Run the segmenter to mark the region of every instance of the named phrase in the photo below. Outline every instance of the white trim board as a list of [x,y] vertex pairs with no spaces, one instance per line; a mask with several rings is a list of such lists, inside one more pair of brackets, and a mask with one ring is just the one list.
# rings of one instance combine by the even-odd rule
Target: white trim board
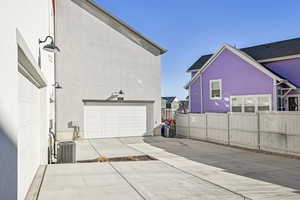
[[286,60],[298,58],[300,58],[300,54],[296,54],[296,55],[287,56],[277,57],[267,59],[257,60],[257,62],[261,63],[272,62]]
[[[267,69],[255,60],[250,56],[243,52],[227,44],[225,44],[210,58],[194,76],[184,87],[186,89],[198,78],[201,73],[205,71],[216,58],[226,49],[230,51],[244,60],[262,72],[274,79],[279,81],[283,81],[283,79],[278,76]],[[295,86],[289,82],[285,82],[288,86],[294,89],[296,89],[296,86]]]
[[28,46],[20,33],[17,29],[16,33],[18,50],[18,71],[38,88],[42,88],[47,86],[47,82],[40,68],[36,62]]

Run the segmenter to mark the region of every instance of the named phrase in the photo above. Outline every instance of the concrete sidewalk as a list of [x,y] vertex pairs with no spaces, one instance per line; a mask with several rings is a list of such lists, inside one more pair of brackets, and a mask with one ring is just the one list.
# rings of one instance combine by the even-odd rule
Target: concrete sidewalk
[[[82,140],[77,142],[77,160],[84,160],[94,159],[100,156],[111,157],[116,157],[140,155],[149,155],[158,159],[157,161],[142,161],[99,163],[88,163],[57,165],[48,165],[39,195],[39,200],[82,199],[158,199],[200,199],[207,200],[242,199],[299,200],[300,196],[296,189],[275,183],[263,181],[257,178],[247,177],[247,173],[237,173],[238,168],[242,172],[257,171],[262,174],[264,170],[286,166],[284,162],[296,171],[299,161],[276,156],[264,155],[251,152],[192,140],[156,137],[130,138]],[[274,160],[273,164],[266,168],[258,170],[261,166],[259,159],[260,155]],[[239,166],[238,159],[246,165]],[[231,171],[227,170],[231,161]],[[293,177],[285,177],[292,179],[294,181]]]

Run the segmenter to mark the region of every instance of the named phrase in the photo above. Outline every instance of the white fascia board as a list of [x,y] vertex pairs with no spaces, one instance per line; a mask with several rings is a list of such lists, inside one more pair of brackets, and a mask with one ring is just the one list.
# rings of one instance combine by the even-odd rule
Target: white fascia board
[[[247,62],[262,72],[274,79],[279,81],[283,81],[283,79],[279,77],[275,74],[268,70],[263,66],[255,60],[250,56],[244,52],[233,47],[227,44],[225,44],[222,48],[209,59],[198,72],[198,73],[183,87],[187,89],[193,81],[195,81],[202,72],[205,71],[212,62],[226,49],[227,49]],[[296,88],[295,86],[287,81],[285,83],[289,86],[294,89]]]
[[300,54],[296,54],[296,55],[287,56],[279,57],[272,58],[260,60],[257,60],[257,62],[261,63],[272,62],[286,60],[298,58],[300,58]]

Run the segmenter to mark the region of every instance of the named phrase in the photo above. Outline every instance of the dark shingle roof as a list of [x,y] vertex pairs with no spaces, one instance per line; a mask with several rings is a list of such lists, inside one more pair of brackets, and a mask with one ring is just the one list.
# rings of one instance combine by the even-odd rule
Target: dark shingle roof
[[168,104],[170,104],[174,101],[176,97],[174,96],[172,97],[162,97],[162,99],[166,100]]
[[[242,51],[246,53],[256,60],[262,60],[279,57],[289,56],[293,55],[300,54],[300,38],[296,38],[294,39],[286,40],[282,41],[264,44],[245,48],[239,49]],[[211,55],[205,55],[200,57],[188,70],[188,71],[192,70],[196,70],[200,69],[213,54],[209,54]]]
[[200,57],[188,70],[188,71],[192,70],[196,70],[201,68],[209,59],[213,54],[209,54],[211,55],[205,55]]

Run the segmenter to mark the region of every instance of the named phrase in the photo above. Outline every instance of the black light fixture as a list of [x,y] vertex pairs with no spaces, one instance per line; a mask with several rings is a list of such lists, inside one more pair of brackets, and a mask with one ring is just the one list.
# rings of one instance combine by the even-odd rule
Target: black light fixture
[[125,94],[122,89],[121,89],[118,94],[118,96],[117,100],[120,101],[124,101],[124,96]]
[[45,43],[48,39],[52,39],[51,40],[50,44],[45,45],[43,48],[45,51],[51,52],[53,53],[60,52],[60,49],[55,45],[54,40],[52,36],[47,36],[44,40],[40,40],[39,38],[39,44]]
[[60,52],[60,49],[55,45],[54,40],[52,36],[47,36],[44,40],[40,40],[39,38],[39,51],[38,64],[41,68],[41,55],[40,46],[41,44],[46,42],[49,38],[51,40],[50,44],[45,45],[43,48],[43,50],[53,53]]
[[60,82],[55,82],[52,86],[56,89],[62,89],[62,86],[58,83]]

